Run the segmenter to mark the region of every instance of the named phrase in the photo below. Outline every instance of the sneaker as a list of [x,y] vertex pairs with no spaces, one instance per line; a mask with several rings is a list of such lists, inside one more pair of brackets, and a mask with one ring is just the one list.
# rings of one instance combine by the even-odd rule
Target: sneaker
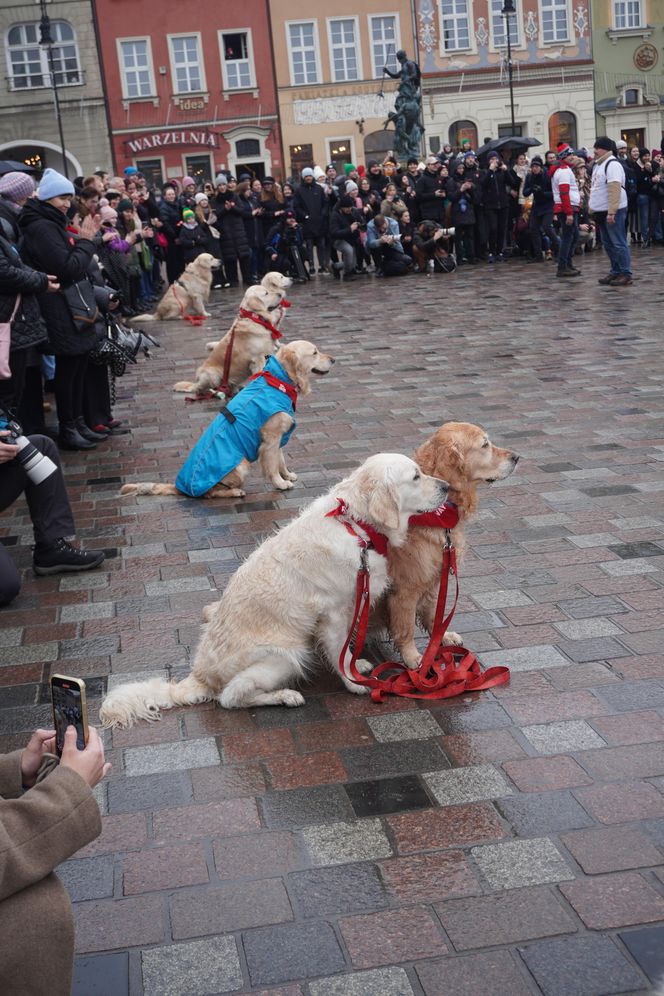
[[495,258],[493,254],[489,254],[487,262],[490,264],[492,264],[495,262]]
[[62,537],[49,544],[37,544],[34,551],[33,562],[34,573],[41,576],[65,572],[73,572],[93,569],[101,564],[105,558],[104,551],[86,551],[75,548]]
[[628,286],[633,284],[633,280],[632,277],[626,274],[621,274],[614,279],[611,283],[611,286]]

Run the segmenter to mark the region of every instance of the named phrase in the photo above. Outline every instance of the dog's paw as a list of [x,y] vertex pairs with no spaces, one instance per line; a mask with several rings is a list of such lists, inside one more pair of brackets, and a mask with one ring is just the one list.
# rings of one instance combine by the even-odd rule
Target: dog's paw
[[371,673],[376,666],[369,661],[365,659],[358,659],[356,662],[356,667],[359,672],[363,675],[367,675]]
[[272,482],[275,489],[283,491],[287,490],[292,489],[294,485],[292,481],[281,478]]
[[293,482],[297,481],[298,477],[296,473],[289,471],[287,471],[285,475],[286,479],[292,482]]
[[347,690],[353,694],[360,695],[364,695],[369,694],[369,689],[365,686],[356,683],[348,679],[343,678],[343,683]]
[[304,696],[298,691],[291,689],[284,689],[279,692],[279,699],[282,704],[288,707],[299,707],[305,704]]
[[453,631],[446,631],[442,642],[444,646],[457,645],[462,645],[462,637],[457,633]]
[[402,653],[402,659],[407,668],[411,670],[417,670],[419,667],[423,656],[417,652],[412,653]]

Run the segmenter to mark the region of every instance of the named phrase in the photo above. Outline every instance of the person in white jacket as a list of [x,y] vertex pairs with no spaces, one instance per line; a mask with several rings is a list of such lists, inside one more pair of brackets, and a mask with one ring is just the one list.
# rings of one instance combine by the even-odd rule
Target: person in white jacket
[[561,238],[559,251],[557,277],[563,278],[580,276],[580,270],[573,266],[574,251],[579,237],[578,221],[581,195],[573,168],[575,161],[574,150],[564,142],[558,146],[557,163],[550,168],[555,215],[559,217],[561,224]]

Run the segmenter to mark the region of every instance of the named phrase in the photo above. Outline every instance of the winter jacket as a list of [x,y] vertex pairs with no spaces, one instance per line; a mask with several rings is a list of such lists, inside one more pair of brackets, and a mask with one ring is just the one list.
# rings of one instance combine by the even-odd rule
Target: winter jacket
[[179,230],[179,243],[183,252],[183,257],[186,265],[191,262],[204,252],[208,251],[206,233],[202,225],[198,224],[192,227],[183,224]]
[[[369,221],[367,228],[367,232],[366,245],[368,249],[378,249],[382,247],[380,240],[382,234],[394,236],[399,236],[399,223],[393,218],[387,216],[388,227],[387,231],[383,233],[378,232],[376,228],[376,224],[374,220]],[[401,243],[400,238],[392,244],[392,248],[398,252],[404,253],[404,248]]]
[[170,244],[174,244],[178,236],[181,219],[181,213],[178,207],[177,201],[172,202],[162,199],[159,208],[158,214],[163,226],[162,230],[168,239]]
[[477,196],[477,190],[474,184],[471,189],[461,192],[462,183],[468,182],[473,183],[472,179],[456,173],[447,180],[446,190],[447,196],[451,203],[451,221],[453,226],[473,226],[476,221],[475,205]]
[[303,182],[295,191],[293,203],[297,220],[302,227],[303,234],[305,239],[317,239],[327,235],[329,220],[329,202],[322,187],[317,183],[308,184]]
[[49,284],[46,274],[35,271],[22,262],[15,245],[0,236],[0,322],[8,322],[15,305],[17,294],[21,294],[19,306],[11,326],[11,336],[10,345],[11,351],[22,350],[38,344],[47,338],[47,333],[36,296],[40,292],[45,292]]
[[[269,385],[265,378],[259,376],[242,389],[217,416],[200,438],[181,469],[175,483],[178,490],[192,497],[199,498],[221,481],[245,458],[251,462],[255,462],[262,442],[261,429],[271,416],[280,412],[285,412],[292,416],[294,412],[293,401],[283,389]],[[295,387],[276,357],[272,356],[267,361],[264,370],[279,380]],[[281,439],[280,446],[285,446],[296,425],[294,417],[292,423]]]
[[445,190],[445,183],[440,178],[437,172],[433,174],[427,169],[422,174],[416,185],[419,212],[421,220],[432,220],[443,225],[445,220],[445,197],[437,196],[436,191]]
[[359,241],[359,229],[352,231],[350,227],[353,222],[357,222],[361,227],[364,223],[362,213],[356,208],[351,208],[351,214],[345,214],[340,207],[336,207],[331,213],[330,218],[330,238],[332,242],[337,241],[345,241],[351,244]]
[[511,183],[508,171],[499,167],[495,170],[487,169],[484,175],[481,183],[482,191],[482,204],[486,209],[497,210],[503,209],[507,207],[509,202],[509,191],[511,188]]
[[[228,191],[224,193],[216,195],[213,206],[218,220],[217,227],[220,233],[220,247],[222,259],[233,263],[236,259],[245,257],[250,255],[250,249],[246,234],[244,220],[244,213],[237,197]],[[231,207],[224,206],[230,201]]]
[[100,835],[102,826],[98,805],[87,783],[72,769],[60,766],[48,754],[42,763],[36,784],[24,792],[21,783],[21,750],[0,757],[0,936],[3,940],[0,961],[0,989],[3,993],[32,994],[48,992],[49,996],[69,996],[74,952],[74,930],[71,903],[61,882],[53,873],[53,869]]
[[[95,249],[94,242],[85,238],[77,238],[67,230],[67,220],[65,214],[47,202],[30,199],[19,214],[19,224],[23,237],[23,256],[30,265],[43,272],[55,275],[64,289],[87,278]],[[103,337],[106,331],[101,324],[93,325],[81,332],[75,325],[68,305],[62,292],[50,293],[42,291],[37,295],[41,311],[47,326],[50,350],[56,355],[86,355]]]
[[20,237],[20,233],[18,225],[18,217],[20,210],[13,210],[12,203],[5,200],[0,195],[0,235],[7,239],[9,242],[18,243]]
[[548,212],[553,210],[553,195],[551,185],[551,180],[547,170],[541,169],[538,174],[530,172],[527,177],[524,186],[524,198],[533,197],[533,210],[536,216],[540,216]]

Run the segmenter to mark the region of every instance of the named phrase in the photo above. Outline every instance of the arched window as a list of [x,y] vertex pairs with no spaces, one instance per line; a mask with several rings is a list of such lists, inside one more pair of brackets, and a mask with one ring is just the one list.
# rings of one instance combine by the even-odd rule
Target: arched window
[[549,148],[555,149],[557,145],[562,142],[569,144],[572,148],[576,148],[577,144],[577,125],[576,116],[570,112],[563,111],[553,114],[549,120]]
[[449,144],[454,148],[460,149],[465,145],[475,151],[478,147],[477,129],[471,120],[460,120],[452,123],[449,128]]
[[[40,33],[38,22],[15,25],[8,30],[6,38],[10,85],[13,90],[30,88],[47,87],[52,85],[48,56],[48,47],[39,44]],[[67,21],[51,21],[50,26],[54,75],[57,86],[73,85],[83,83],[76,40],[72,26]]]
[[261,153],[261,147],[259,139],[243,139],[236,142],[236,154],[238,159],[252,158],[260,157]]

